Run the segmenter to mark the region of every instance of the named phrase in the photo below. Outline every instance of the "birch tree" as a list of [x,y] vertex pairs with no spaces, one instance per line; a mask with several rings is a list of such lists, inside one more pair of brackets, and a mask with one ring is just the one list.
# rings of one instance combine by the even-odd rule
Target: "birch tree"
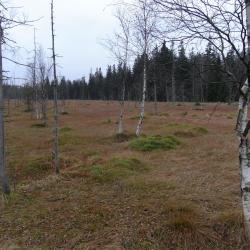
[[133,35],[135,39],[134,43],[136,48],[138,49],[143,56],[143,78],[142,97],[141,101],[140,110],[139,120],[136,129],[136,136],[140,136],[143,124],[145,112],[145,105],[147,86],[147,66],[148,56],[150,51],[152,47],[153,41],[155,40],[155,36],[154,36],[157,31],[157,16],[153,9],[153,1],[149,0],[140,0],[135,4],[133,6],[133,17],[134,15],[133,24],[134,33]]
[[250,235],[250,159],[248,143],[248,139],[247,137],[250,126],[250,120],[247,124],[248,114],[249,87],[250,73],[250,0],[246,0],[246,27],[247,45],[247,79],[243,86],[241,87],[240,91],[239,106],[239,110],[236,129],[240,143],[239,150],[239,154],[241,174],[241,186],[242,196],[243,208],[248,236]]
[[126,92],[127,71],[129,59],[131,54],[130,42],[131,36],[131,17],[124,7],[125,6],[120,6],[120,7],[116,9],[115,15],[114,15],[118,22],[119,26],[119,31],[114,33],[114,38],[112,39],[108,39],[104,42],[104,46],[108,48],[114,56],[115,58],[118,62],[118,64],[122,66],[123,72],[121,88],[120,107],[120,111],[118,123],[118,135],[124,133],[123,117],[124,117],[125,96]]
[[[228,75],[232,82],[238,84],[239,94],[239,109],[236,127],[237,136],[239,140],[239,151],[241,182],[241,187],[243,210],[247,232],[250,236],[250,158],[247,135],[250,128],[250,123],[247,118],[249,93],[250,65],[250,0],[215,0],[209,1],[198,0],[194,1],[180,0],[161,0],[163,1],[154,0],[166,14],[166,18],[175,26],[176,31],[172,35],[180,39],[192,44],[199,42],[208,41],[220,55],[223,61],[224,72]],[[232,50],[236,55],[244,68],[246,81],[242,81],[235,75],[231,72],[227,64],[226,55],[229,50]]]

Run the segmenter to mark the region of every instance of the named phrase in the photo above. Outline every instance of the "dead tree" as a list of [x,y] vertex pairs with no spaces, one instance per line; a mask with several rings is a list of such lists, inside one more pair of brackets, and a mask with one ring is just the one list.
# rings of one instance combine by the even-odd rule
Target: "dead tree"
[[56,61],[55,46],[55,42],[54,23],[54,1],[52,0],[51,3],[51,25],[52,45],[52,49],[53,69],[53,84],[54,104],[54,126],[53,130],[54,140],[53,157],[54,161],[54,165],[56,173],[59,174],[60,172],[59,150],[59,142],[58,115],[58,101],[57,94],[58,82],[56,68]]
[[8,195],[10,192],[10,187],[6,171],[5,152],[5,144],[4,121],[4,111],[3,88],[3,82],[6,77],[3,73],[4,72],[3,67],[3,60],[7,60],[17,65],[24,66],[28,66],[24,64],[16,61],[9,57],[3,56],[3,46],[7,46],[12,48],[14,47],[10,44],[14,42],[6,36],[5,33],[6,30],[9,30],[21,25],[26,25],[29,23],[35,21],[28,21],[25,19],[20,19],[16,17],[14,18],[10,13],[9,9],[2,3],[0,3],[0,59],[0,180],[2,188],[3,193]]
[[40,117],[39,107],[38,100],[38,94],[37,77],[37,51],[36,36],[35,27],[34,30],[34,52],[33,63],[32,74],[32,78],[33,96],[33,117],[34,117],[38,120]]
[[[250,127],[250,123],[247,117],[249,93],[250,65],[250,0],[233,0],[229,1],[223,0],[206,1],[200,0],[195,1],[181,0],[154,0],[161,9],[161,13],[166,12],[165,18],[172,23],[176,31],[172,34],[175,38],[184,39],[189,43],[208,41],[220,54],[223,61],[224,71],[228,76],[232,82],[238,85],[239,93],[239,110],[236,128],[237,135],[240,141],[239,148],[239,154],[241,174],[241,185],[243,209],[245,219],[246,229],[250,236],[250,158],[247,135]],[[240,79],[229,70],[226,58],[226,54],[231,48],[240,60],[245,72],[245,82]]]
[[46,84],[46,79],[49,78],[50,67],[48,67],[45,61],[45,57],[44,52],[42,47],[40,47],[38,51],[37,57],[38,63],[37,61],[38,73],[38,87],[37,85],[39,92],[38,90],[39,96],[39,103],[41,111],[41,117],[43,125],[45,126],[49,125],[47,123],[47,110],[48,96],[48,92]]
[[0,16],[0,176],[2,185],[2,189],[3,193],[8,195],[10,192],[10,188],[8,178],[6,172],[5,165],[5,145],[4,120],[4,109],[3,90],[3,63],[2,65],[3,58],[2,49],[2,45],[4,41],[4,30],[2,26],[3,19]]

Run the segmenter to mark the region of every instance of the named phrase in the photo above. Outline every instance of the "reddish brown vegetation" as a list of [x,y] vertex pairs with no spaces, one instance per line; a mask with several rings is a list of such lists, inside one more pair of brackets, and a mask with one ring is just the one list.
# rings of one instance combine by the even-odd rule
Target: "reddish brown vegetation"
[[[137,120],[133,119],[138,113],[134,103],[127,103],[124,123],[127,136],[116,138],[117,122],[119,111],[119,104],[115,102],[69,101],[67,110],[70,114],[60,117],[60,146],[62,166],[62,175],[58,177],[53,175],[54,171],[50,163],[52,143],[51,122],[48,128],[32,126],[35,122],[30,119],[30,114],[23,112],[24,107],[14,111],[6,118],[7,138],[7,162],[12,185],[13,193],[8,201],[0,203],[0,248],[8,249],[12,246],[27,249],[156,249],[240,249],[246,243],[243,229],[239,183],[239,171],[237,159],[237,141],[234,135],[234,119],[238,107],[221,104],[209,122],[209,116],[213,110],[215,104],[205,104],[202,109],[197,110],[193,104],[184,104],[180,106],[163,103],[159,104],[159,116],[150,115],[154,109],[153,104],[147,104],[146,109],[147,113],[143,131],[144,135],[176,135],[181,142],[177,149],[169,151],[159,150],[148,152],[133,151],[128,143],[135,131]],[[132,170],[128,165],[132,158],[135,165]],[[196,134],[202,128],[209,132]],[[148,166],[144,170],[140,170],[142,165]]]

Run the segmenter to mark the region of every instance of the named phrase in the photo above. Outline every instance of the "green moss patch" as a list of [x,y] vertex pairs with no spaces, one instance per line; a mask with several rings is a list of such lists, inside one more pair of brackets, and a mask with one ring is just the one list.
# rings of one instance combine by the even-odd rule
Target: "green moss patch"
[[141,151],[151,151],[160,149],[165,150],[177,149],[176,148],[179,144],[180,146],[180,142],[176,137],[172,136],[164,136],[156,135],[158,136],[153,136],[137,138],[131,141],[130,143],[130,147],[133,149]]
[[104,182],[111,182],[123,179],[132,175],[134,175],[145,171],[149,168],[146,165],[139,160],[135,158],[114,158],[104,164],[100,165],[95,165],[91,167],[90,172],[91,177],[96,180],[103,183]]

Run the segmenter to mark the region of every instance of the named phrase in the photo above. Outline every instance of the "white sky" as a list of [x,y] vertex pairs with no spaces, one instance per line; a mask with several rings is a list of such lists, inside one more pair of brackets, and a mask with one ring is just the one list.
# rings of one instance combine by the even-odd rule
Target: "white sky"
[[[56,51],[63,58],[58,58],[58,64],[63,68],[58,68],[59,75],[63,75],[68,79],[78,79],[86,75],[87,79],[91,69],[95,70],[97,67],[101,67],[104,73],[108,64],[113,64],[114,62],[109,52],[100,45],[101,40],[111,35],[115,28],[116,21],[112,14],[112,7],[107,7],[113,0],[54,0],[55,8]],[[24,7],[17,11],[23,13],[30,19],[36,19],[43,16],[41,20],[35,23],[37,39],[37,43],[42,45],[48,56],[50,56],[51,40],[50,17],[50,0],[9,0],[13,5]],[[18,50],[15,56],[16,60],[26,63],[32,57],[33,43],[33,27],[19,27],[10,32],[10,38],[15,40],[19,46],[23,47],[32,52],[28,53],[22,49]],[[5,70],[8,70],[10,76],[21,77],[26,77],[27,69],[4,62]]]

